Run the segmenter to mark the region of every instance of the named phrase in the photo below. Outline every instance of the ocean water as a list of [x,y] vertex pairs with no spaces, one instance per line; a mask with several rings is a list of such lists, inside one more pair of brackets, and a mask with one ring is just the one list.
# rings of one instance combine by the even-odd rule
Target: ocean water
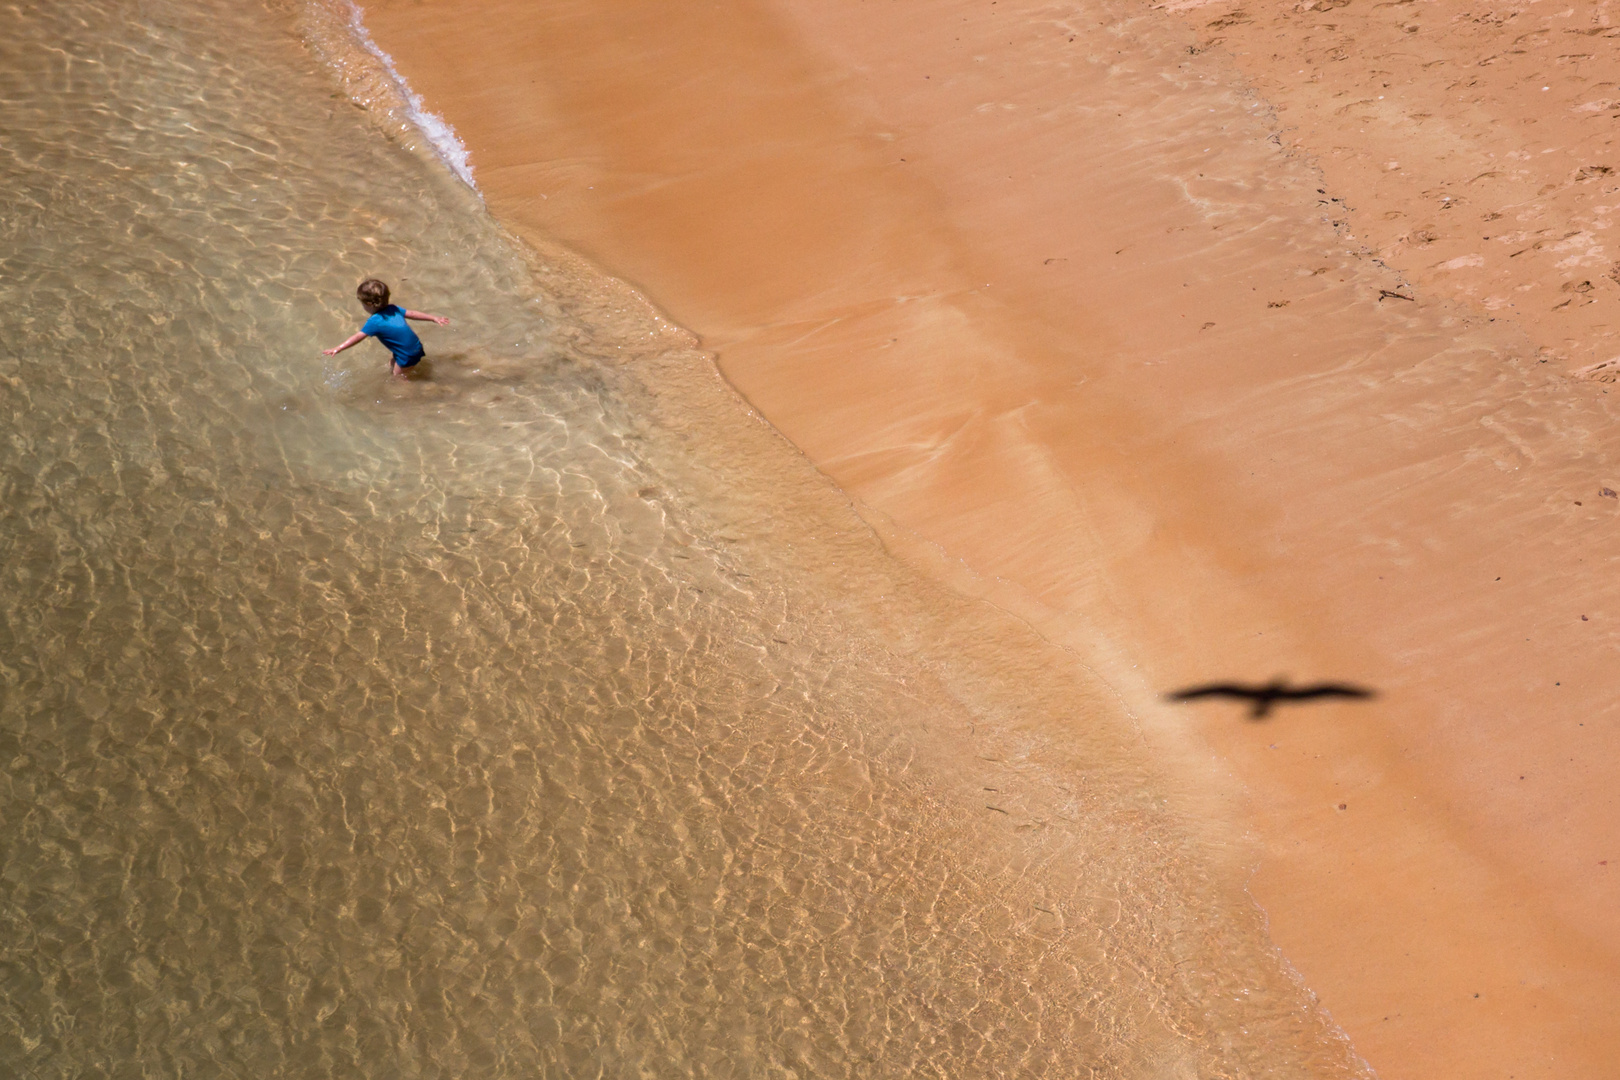
[[[0,1074],[23,1077],[1342,1077],[1365,1070],[1269,944],[1237,870],[1194,828],[1104,688],[1008,620],[942,593],[892,563],[843,500],[728,392],[694,343],[624,287],[560,251],[531,251],[509,238],[434,148],[340,6],[195,0],[12,5],[0,59]],[[423,331],[430,357],[421,378],[394,381],[375,343],[324,358],[360,322],[353,285],[372,273],[391,281],[399,301],[455,320]]]

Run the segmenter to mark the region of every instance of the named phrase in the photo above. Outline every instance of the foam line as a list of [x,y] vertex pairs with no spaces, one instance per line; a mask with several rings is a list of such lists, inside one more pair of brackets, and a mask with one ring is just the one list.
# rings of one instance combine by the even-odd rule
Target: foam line
[[450,124],[441,117],[425,108],[423,101],[398,71],[392,57],[378,46],[364,25],[362,9],[355,0],[347,0],[350,11],[350,27],[358,42],[379,61],[406,106],[407,116],[429,141],[438,157],[461,179],[476,192],[478,188],[474,179],[468,151]]

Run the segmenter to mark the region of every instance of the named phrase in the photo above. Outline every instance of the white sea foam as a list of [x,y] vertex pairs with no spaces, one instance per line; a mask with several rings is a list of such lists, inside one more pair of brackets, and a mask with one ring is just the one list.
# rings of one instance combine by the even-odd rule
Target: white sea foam
[[473,174],[469,152],[448,122],[426,108],[423,101],[396,68],[393,58],[376,43],[363,22],[363,12],[356,0],[349,0],[350,28],[359,44],[377,60],[405,106],[407,117],[429,142],[438,157],[474,191],[478,190]]

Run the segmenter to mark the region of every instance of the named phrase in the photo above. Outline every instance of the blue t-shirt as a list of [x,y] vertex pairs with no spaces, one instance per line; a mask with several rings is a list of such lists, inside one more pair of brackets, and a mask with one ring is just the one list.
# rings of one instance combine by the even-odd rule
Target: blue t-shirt
[[390,303],[370,316],[360,329],[363,334],[376,337],[390,350],[396,363],[403,367],[410,366],[421,360],[426,353],[418,336],[409,326],[402,308]]

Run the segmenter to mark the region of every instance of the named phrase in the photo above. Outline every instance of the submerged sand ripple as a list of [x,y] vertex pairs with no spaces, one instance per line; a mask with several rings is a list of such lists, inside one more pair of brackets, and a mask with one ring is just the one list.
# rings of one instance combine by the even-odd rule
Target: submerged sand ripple
[[[842,500],[720,388],[706,360],[623,289],[551,254],[530,264],[457,182],[382,137],[317,68],[284,8],[156,2],[108,13],[64,4],[21,12],[0,47],[1,187],[0,725],[0,1065],[26,1077],[173,1076],[1354,1076],[1359,1065],[1274,955],[1232,869],[1201,853],[1102,689],[1054,666],[1022,628],[940,597],[890,563]],[[354,324],[353,282],[373,272],[456,316],[456,333],[428,333],[428,377],[397,385],[372,347],[323,363],[317,349]]]

